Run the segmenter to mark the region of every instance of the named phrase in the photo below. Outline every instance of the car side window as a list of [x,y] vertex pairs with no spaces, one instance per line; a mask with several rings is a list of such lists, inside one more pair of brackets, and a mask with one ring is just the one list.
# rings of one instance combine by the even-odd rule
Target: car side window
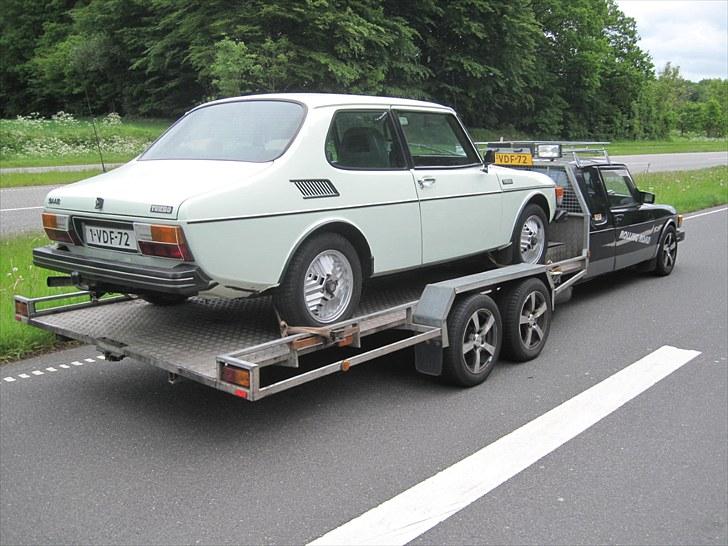
[[615,169],[613,170],[601,169],[601,175],[607,195],[610,207],[623,207],[638,204],[633,193],[631,179],[627,171]]
[[399,111],[397,114],[415,167],[450,167],[467,166],[482,163],[479,157],[454,115],[440,113]]
[[384,110],[377,111],[340,111],[336,113],[332,121],[325,143],[325,152],[327,159],[333,166],[348,169],[371,169],[375,170],[404,169],[406,165],[399,142],[395,135],[393,125],[388,111]]

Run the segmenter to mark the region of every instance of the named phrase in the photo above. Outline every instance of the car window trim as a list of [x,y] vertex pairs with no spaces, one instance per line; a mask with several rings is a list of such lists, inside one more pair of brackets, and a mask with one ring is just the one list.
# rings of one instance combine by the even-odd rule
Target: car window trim
[[[610,211],[625,209],[625,210],[639,208],[640,203],[636,196],[637,191],[633,181],[629,172],[624,166],[598,166],[597,168],[603,189],[606,195]],[[612,206],[609,202],[609,196],[607,192],[606,185],[603,175],[605,171],[623,171],[627,173],[627,178],[626,185],[634,203]]]
[[[409,170],[410,166],[403,148],[400,136],[397,131],[397,129],[391,107],[376,105],[380,107],[374,108],[359,107],[355,108],[341,108],[335,109],[331,118],[324,142],[324,157],[329,165],[338,170],[355,171],[388,172],[393,171],[400,172]],[[330,161],[326,153],[326,142],[330,131],[334,128],[336,141],[340,146],[340,135],[338,135],[338,128],[333,126],[338,113],[358,113],[385,112],[391,124],[393,142],[396,141],[405,163],[403,167],[382,168],[366,167],[347,167],[335,164]]]

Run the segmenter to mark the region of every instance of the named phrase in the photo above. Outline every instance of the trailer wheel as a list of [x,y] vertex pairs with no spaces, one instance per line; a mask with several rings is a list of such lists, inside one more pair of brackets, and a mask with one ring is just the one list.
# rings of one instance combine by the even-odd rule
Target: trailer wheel
[[477,294],[465,298],[454,305],[448,318],[448,331],[449,347],[445,349],[443,363],[443,378],[456,385],[469,387],[482,383],[490,373],[498,359],[502,341],[502,323],[500,313],[495,302],[487,295]]
[[503,312],[504,332],[503,353],[505,357],[518,362],[527,361],[537,357],[544,347],[550,330],[551,316],[551,301],[549,291],[541,280],[534,278],[530,278],[506,288],[501,300]]
[[513,232],[511,245],[512,251],[511,264],[525,263],[538,264],[545,263],[548,247],[548,220],[543,208],[533,203],[526,206],[520,216]]
[[141,298],[151,304],[158,306],[171,306],[184,303],[188,298],[188,296],[173,294],[155,292],[140,295]]
[[334,323],[348,318],[358,306],[362,288],[362,268],[357,252],[350,242],[344,237],[335,233],[321,233],[304,242],[293,257],[275,297],[275,303],[284,320],[294,326],[320,326]]

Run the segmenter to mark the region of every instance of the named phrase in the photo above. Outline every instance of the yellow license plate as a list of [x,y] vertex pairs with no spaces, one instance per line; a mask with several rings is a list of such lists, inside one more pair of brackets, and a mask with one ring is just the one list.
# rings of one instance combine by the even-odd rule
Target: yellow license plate
[[531,154],[527,153],[495,153],[495,163],[503,165],[524,166],[533,166],[533,160]]

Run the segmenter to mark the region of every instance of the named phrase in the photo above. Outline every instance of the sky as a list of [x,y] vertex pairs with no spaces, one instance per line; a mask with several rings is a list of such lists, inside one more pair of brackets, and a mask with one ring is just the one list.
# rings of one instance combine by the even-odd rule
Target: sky
[[619,7],[626,15],[635,19],[641,39],[639,46],[650,54],[657,71],[662,70],[668,61],[674,66],[679,66],[682,77],[695,82],[705,78],[717,78],[728,79],[728,0],[617,0]]

